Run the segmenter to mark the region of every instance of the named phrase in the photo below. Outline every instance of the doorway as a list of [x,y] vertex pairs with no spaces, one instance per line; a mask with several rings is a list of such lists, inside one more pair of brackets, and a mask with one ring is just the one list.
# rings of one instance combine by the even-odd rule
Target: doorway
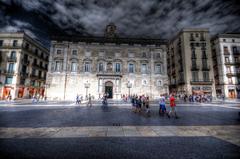
[[109,81],[105,83],[105,92],[108,96],[108,98],[113,98],[113,83]]

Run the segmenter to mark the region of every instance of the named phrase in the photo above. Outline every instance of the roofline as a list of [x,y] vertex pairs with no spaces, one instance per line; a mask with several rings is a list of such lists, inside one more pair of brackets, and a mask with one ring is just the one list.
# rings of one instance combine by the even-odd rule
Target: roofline
[[183,32],[209,32],[209,28],[182,28],[174,37],[169,40],[170,43],[174,41],[175,39],[176,41],[176,38],[180,36]]
[[169,43],[167,39],[162,39],[144,38],[124,38],[116,37],[112,38],[102,37],[98,37],[74,36],[75,37],[67,36],[63,36],[59,35],[61,36],[53,36],[50,38],[52,42],[53,41],[65,41],[78,42],[103,43],[111,43],[128,44],[126,43],[135,44],[156,44],[161,45]]
[[49,52],[49,49],[46,47],[40,42],[33,38],[24,31],[18,31],[16,32],[0,32],[0,36],[2,34],[12,34],[10,35],[18,34],[22,34],[22,37],[20,37],[24,39],[25,38],[29,39],[35,43],[37,45],[39,45],[37,46],[43,48],[41,49],[46,49],[44,50]]

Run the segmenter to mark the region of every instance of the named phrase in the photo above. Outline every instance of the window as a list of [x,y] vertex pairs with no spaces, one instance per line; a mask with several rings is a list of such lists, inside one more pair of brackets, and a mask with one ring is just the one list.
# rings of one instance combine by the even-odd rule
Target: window
[[12,59],[15,59],[16,57],[16,51],[12,51],[10,55],[11,60]]
[[36,73],[36,69],[32,68],[32,75],[34,75],[35,77]]
[[235,41],[235,39],[232,39],[233,44]]
[[192,81],[198,81],[198,72],[197,71],[193,71],[192,74]]
[[232,47],[233,54],[237,54],[237,47],[235,46]]
[[238,62],[238,57],[234,57],[235,64],[236,63]]
[[72,50],[72,55],[77,56],[77,50]]
[[0,40],[0,46],[3,46],[3,40]]
[[231,84],[233,84],[232,78],[230,76],[228,79],[228,83]]
[[130,63],[128,66],[128,72],[130,73],[134,73],[134,64]]
[[156,53],[156,58],[160,58],[160,53]]
[[14,71],[14,63],[9,63],[8,68],[8,73],[13,73]]
[[142,55],[143,58],[146,58],[147,56],[146,52],[143,52]]
[[225,62],[229,62],[229,57],[225,57]]
[[161,64],[155,64],[155,72],[156,74],[160,74],[161,72]]
[[162,81],[161,80],[157,80],[157,84],[158,88],[160,86],[162,86]]
[[226,39],[223,39],[223,42],[226,42]]
[[117,73],[121,72],[121,67],[120,63],[116,63],[115,66],[115,72]]
[[231,67],[228,66],[227,69],[227,73],[231,73]]
[[203,72],[203,80],[205,81],[209,81],[209,72]]
[[77,72],[77,63],[76,62],[72,62],[71,65],[71,72]]
[[40,67],[43,67],[43,64],[41,60],[40,63]]
[[197,37],[199,37],[199,34],[197,33],[194,35]]
[[38,78],[41,78],[42,74],[42,72],[40,70],[38,73]]
[[5,82],[5,84],[12,84],[13,77],[11,75],[10,77],[6,77]]
[[224,54],[229,54],[228,47],[226,46],[224,46]]
[[101,61],[98,65],[98,70],[99,72],[103,72],[104,71],[103,64]]
[[142,85],[146,86],[147,84],[147,80],[142,80]]
[[147,72],[147,64],[142,64],[141,67],[141,73],[146,74]]
[[57,52],[58,55],[62,53],[62,50],[58,49]]
[[13,46],[16,47],[18,42],[17,40],[13,40]]
[[45,64],[45,69],[47,69],[48,68],[48,64]]
[[85,62],[84,71],[86,72],[90,72],[90,62]]
[[29,49],[30,46],[27,42],[25,45],[25,49]]
[[56,61],[55,66],[55,71],[58,71],[56,72],[61,71],[61,61]]
[[207,59],[202,59],[202,62],[203,68],[207,68],[208,67],[207,64]]

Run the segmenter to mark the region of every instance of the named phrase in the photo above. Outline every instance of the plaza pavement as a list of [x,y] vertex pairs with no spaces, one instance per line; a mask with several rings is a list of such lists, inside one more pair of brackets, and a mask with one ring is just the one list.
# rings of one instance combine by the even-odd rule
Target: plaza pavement
[[131,104],[118,101],[110,101],[107,107],[102,106],[100,102],[94,102],[93,107],[86,107],[86,103],[77,105],[71,101],[61,102],[55,101],[41,102],[33,104],[27,101],[10,102],[0,103],[0,156],[7,158],[139,158],[207,158],[211,159],[216,158],[240,158],[240,117],[238,113],[240,112],[240,106],[238,102],[227,102],[223,103],[219,102],[207,103],[178,103],[177,110],[180,118],[178,119],[163,117],[159,117],[157,113],[158,110],[157,103],[151,103],[151,116],[147,117],[144,113],[138,114],[132,112]]

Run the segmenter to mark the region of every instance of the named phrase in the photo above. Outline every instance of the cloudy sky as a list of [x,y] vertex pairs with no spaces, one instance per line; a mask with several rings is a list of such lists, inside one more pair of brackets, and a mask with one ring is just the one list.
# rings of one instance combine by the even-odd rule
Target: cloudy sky
[[115,23],[117,27],[119,36],[124,37],[131,37],[158,38],[169,39],[175,35],[180,30],[185,27],[205,27],[209,28],[212,35],[219,33],[234,32],[240,32],[240,3],[236,0],[162,0],[54,0],[0,0],[0,31],[16,31],[23,30],[33,37],[39,40],[45,45],[49,47],[50,43],[50,37],[53,35],[69,35],[98,36],[102,36],[106,25],[111,22]]

